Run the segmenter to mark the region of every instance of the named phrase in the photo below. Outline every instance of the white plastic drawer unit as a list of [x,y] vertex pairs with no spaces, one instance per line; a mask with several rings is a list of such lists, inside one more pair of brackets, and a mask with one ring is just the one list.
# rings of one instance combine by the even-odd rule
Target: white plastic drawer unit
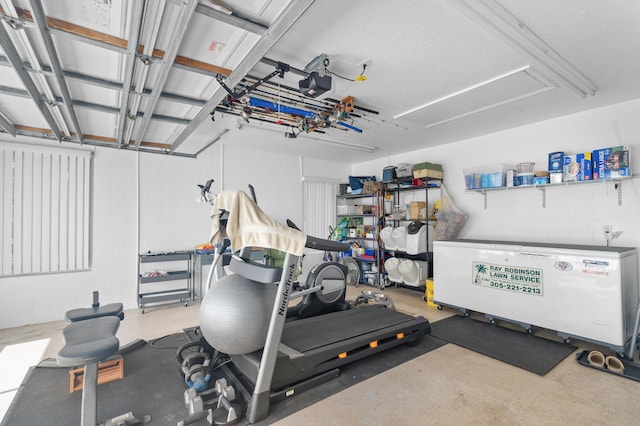
[[624,351],[625,344],[632,334],[639,301],[637,249],[633,248],[474,240],[434,241],[434,301],[442,305],[483,313],[487,316],[557,331],[559,335],[602,344],[618,351]]

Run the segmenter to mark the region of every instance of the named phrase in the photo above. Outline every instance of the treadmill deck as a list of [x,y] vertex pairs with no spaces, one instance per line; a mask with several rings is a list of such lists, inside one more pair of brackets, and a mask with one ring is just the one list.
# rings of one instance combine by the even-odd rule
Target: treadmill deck
[[413,317],[379,305],[374,305],[365,307],[355,308],[286,323],[281,340],[283,344],[299,352],[303,353],[369,333],[392,327],[416,320]]

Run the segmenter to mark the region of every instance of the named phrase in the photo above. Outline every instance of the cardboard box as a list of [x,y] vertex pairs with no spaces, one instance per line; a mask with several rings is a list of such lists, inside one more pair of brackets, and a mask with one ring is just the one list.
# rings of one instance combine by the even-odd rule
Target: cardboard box
[[592,180],[592,153],[587,152],[577,154],[565,155],[563,158],[563,181],[566,182]]
[[593,171],[593,179],[610,179],[626,177],[630,177],[631,173],[629,152],[627,146],[618,146],[593,151],[592,155]]
[[414,220],[426,219],[426,211],[425,209],[424,215],[421,215],[421,210],[426,208],[426,204],[425,202],[417,201],[412,201],[410,204],[409,219]]
[[548,164],[548,170],[550,173],[561,172],[563,171],[564,152],[555,152],[549,153]]
[[428,162],[422,162],[424,163],[415,164],[413,167],[413,178],[419,179],[420,178],[428,178],[443,179],[442,165]]
[[355,208],[355,214],[362,215],[368,214],[372,214],[373,212],[373,206],[369,205],[356,205]]

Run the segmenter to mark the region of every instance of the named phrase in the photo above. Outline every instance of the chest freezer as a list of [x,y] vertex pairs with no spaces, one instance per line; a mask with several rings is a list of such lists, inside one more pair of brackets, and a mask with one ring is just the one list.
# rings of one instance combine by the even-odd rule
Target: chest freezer
[[597,343],[623,353],[628,339],[632,336],[639,296],[637,248],[633,248],[476,240],[434,241],[434,303],[482,313],[488,316],[557,331],[559,335]]

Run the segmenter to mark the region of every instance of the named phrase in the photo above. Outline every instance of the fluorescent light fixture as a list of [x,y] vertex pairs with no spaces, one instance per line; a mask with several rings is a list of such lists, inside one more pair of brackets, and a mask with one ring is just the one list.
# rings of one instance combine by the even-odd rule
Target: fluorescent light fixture
[[[424,128],[429,128],[507,104],[557,88],[555,85],[527,65],[439,98],[404,112],[393,117],[395,119],[411,113],[431,107],[437,104],[443,104],[442,111],[446,112],[446,116],[433,110],[426,112],[430,122],[426,124]],[[492,96],[486,98],[489,91]]]
[[544,74],[555,82],[568,88],[582,97],[595,95],[597,89],[596,85],[555,51],[522,22],[495,0],[451,0],[450,3],[474,22],[491,32],[526,56],[536,68],[540,72]]
[[[339,140],[311,136],[311,134],[303,133],[299,133],[296,138],[309,139],[314,140],[322,143],[334,145],[343,148],[351,149],[369,153],[373,153],[376,149],[375,147],[367,146]],[[248,123],[238,118],[237,123],[238,130],[246,126],[252,128],[266,130],[283,134],[289,129],[281,125],[272,125],[268,123],[258,122],[260,123],[250,122]]]
[[440,102],[447,100],[459,95],[469,92],[473,90],[502,79],[521,72],[527,70],[530,66],[525,66],[515,70],[481,82],[477,84],[468,87],[447,95],[441,97],[393,116],[394,119],[396,119],[433,105]]

